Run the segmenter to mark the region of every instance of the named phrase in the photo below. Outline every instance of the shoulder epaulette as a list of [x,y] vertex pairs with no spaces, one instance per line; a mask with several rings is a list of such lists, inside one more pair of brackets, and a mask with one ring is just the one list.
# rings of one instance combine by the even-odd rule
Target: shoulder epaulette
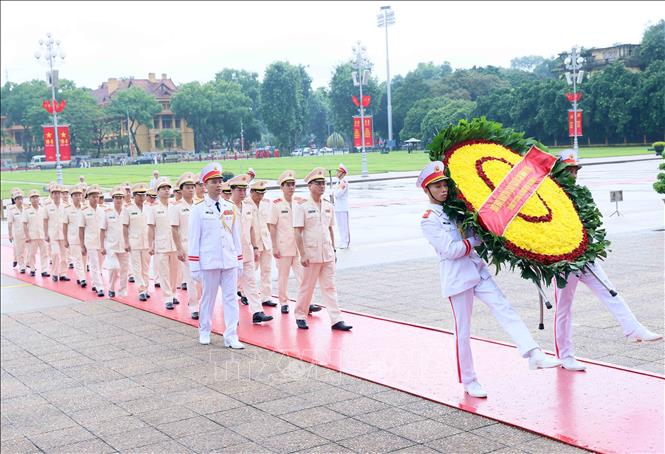
[[296,202],[299,204],[303,204],[307,202],[307,199],[301,199]]
[[274,199],[273,202],[274,203],[276,204],[281,202],[283,200],[280,198],[276,198],[278,199]]
[[430,209],[426,210],[424,214],[423,213],[422,218],[424,218],[425,219],[429,217],[432,211],[433,210]]
[[196,205],[197,205],[203,202],[205,200],[203,199],[200,200],[194,203]]

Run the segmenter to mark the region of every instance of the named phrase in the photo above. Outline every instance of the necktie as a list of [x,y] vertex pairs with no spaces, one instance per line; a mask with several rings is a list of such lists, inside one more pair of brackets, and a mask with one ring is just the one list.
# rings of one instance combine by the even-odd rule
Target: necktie
[[217,207],[218,212],[221,212],[219,201],[216,201],[215,203],[216,209]]

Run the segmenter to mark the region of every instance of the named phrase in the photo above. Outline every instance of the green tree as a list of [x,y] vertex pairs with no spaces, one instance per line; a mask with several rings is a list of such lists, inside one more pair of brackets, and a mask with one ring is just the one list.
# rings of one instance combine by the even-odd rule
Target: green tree
[[639,107],[641,113],[640,118],[640,126],[643,128],[642,133],[648,137],[654,139],[665,139],[665,60],[661,60],[652,62],[641,75],[639,89],[634,103]]
[[229,68],[226,68],[215,74],[215,81],[237,82],[241,87],[242,93],[250,98],[252,102],[252,112],[256,115],[260,115],[260,83],[258,79],[258,74],[253,72],[249,72],[245,70],[241,70]]
[[311,90],[311,80],[302,66],[295,66],[283,61],[277,61],[267,67],[261,87],[261,109],[262,117],[268,129],[278,140],[280,147],[286,146],[290,151],[296,144],[304,130],[305,116]]
[[528,56],[519,57],[511,59],[510,66],[511,69],[514,69],[527,72],[534,72],[535,68],[544,63],[546,59],[544,57],[535,55]]
[[4,84],[1,94],[2,113],[7,116],[7,125],[22,125],[25,129],[21,145],[26,151],[28,155],[32,155],[36,147],[43,143],[42,138],[42,125],[52,123],[51,116],[42,108],[42,102],[51,98],[51,93],[46,83],[40,80],[34,80],[18,84]]
[[640,48],[640,57],[645,68],[655,61],[665,60],[665,20],[661,19],[658,23],[647,28],[644,32]]
[[211,140],[208,122],[212,112],[212,95],[213,87],[209,84],[202,85],[198,82],[191,82],[180,86],[178,90],[171,98],[171,108],[178,117],[185,119],[189,127],[193,128],[195,151],[199,153],[207,149]]
[[180,141],[181,137],[180,131],[175,129],[166,129],[160,131],[160,137],[162,140],[165,148],[170,151],[173,148],[178,146]]
[[140,125],[144,125],[149,128],[153,126],[153,116],[161,112],[162,107],[152,95],[137,87],[131,87],[128,89],[120,92],[111,102],[109,108],[111,113],[119,117],[125,116],[129,116],[129,128],[133,143],[136,145],[137,154],[140,155],[141,151],[136,140],[136,133]]
[[324,87],[319,87],[312,95],[308,104],[305,134],[314,136],[314,139],[317,144],[323,144],[328,136],[330,121],[330,108],[328,95]]
[[89,149],[95,147],[97,128],[96,122],[103,116],[102,109],[97,103],[96,99],[92,95],[90,89],[78,88],[72,85],[61,93],[62,98],[66,100],[67,104],[59,119],[60,122],[69,124],[72,149],[74,153],[79,152],[83,149]]
[[455,124],[462,119],[471,119],[476,106],[475,101],[461,100],[446,100],[444,105],[430,109],[421,121],[419,137],[425,142],[430,142],[440,131],[451,124]]
[[448,103],[450,99],[443,97],[439,97],[435,98],[427,98],[416,101],[406,114],[403,127],[399,134],[404,140],[413,137],[423,140],[421,136],[421,124],[428,112],[436,108],[442,107]]

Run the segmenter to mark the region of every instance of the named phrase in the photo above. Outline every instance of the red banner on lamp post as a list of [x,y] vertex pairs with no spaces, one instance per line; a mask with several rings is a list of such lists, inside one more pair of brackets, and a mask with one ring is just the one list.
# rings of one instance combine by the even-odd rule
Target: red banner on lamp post
[[[575,132],[575,112],[572,110],[568,110],[569,137],[575,137],[576,134],[578,137],[583,135],[582,128],[582,110],[578,109],[577,112],[577,120],[576,118],[577,128]],[[577,132],[577,134],[574,133]]]
[[[373,147],[373,116],[364,116],[364,131],[365,147]],[[353,137],[354,147],[360,148],[362,143],[361,118],[358,116],[353,116]]]
[[359,148],[361,147],[361,120],[359,116],[354,116],[353,119],[353,141],[354,147]]
[[[58,129],[60,156],[60,161],[67,161],[71,160],[71,153],[69,129],[69,125],[59,125]],[[55,133],[53,126],[44,126],[44,152],[46,161],[56,161]]]

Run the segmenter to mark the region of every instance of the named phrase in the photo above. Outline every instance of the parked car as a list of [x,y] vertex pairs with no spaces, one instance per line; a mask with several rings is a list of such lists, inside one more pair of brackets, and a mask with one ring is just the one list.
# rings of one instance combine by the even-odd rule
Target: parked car
[[132,164],[136,164],[134,165],[143,164],[153,164],[154,162],[154,157],[146,155],[142,155],[134,158],[129,162]]

